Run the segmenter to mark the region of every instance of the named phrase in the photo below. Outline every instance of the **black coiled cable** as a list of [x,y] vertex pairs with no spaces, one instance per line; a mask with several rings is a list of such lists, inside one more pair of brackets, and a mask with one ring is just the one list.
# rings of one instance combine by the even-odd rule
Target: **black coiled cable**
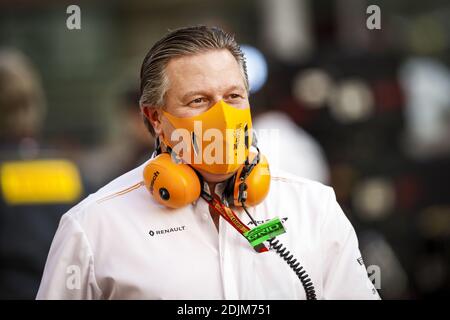
[[290,267],[296,274],[303,286],[305,291],[307,300],[317,300],[314,286],[311,280],[306,272],[297,260],[293,256],[279,241],[274,238],[268,239],[268,241],[273,249],[274,249],[279,256],[285,260]]
[[[301,282],[304,288],[307,300],[317,300],[314,286],[311,280],[306,272],[300,264],[286,248],[275,238],[270,238],[272,239],[267,240],[272,248],[275,250],[278,255],[286,261],[290,268],[294,271]],[[244,210],[248,216],[255,226],[257,226],[257,223],[250,214],[245,205],[245,201],[241,201],[242,206]]]

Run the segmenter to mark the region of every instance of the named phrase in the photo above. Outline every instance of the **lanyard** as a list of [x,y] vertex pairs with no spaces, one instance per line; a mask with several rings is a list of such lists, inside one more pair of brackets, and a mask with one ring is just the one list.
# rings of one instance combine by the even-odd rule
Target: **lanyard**
[[[221,202],[219,197],[215,194],[212,196],[203,191],[202,190],[201,196],[209,205],[210,209],[211,209],[215,212],[221,216],[229,223],[243,236],[248,240],[243,234],[251,230],[251,229],[242,222],[232,209],[226,206]],[[266,246],[262,243],[252,247],[259,253],[266,252],[268,251]]]
[[[275,218],[270,221],[251,229],[244,224],[237,216],[232,209],[224,205],[216,194],[210,195],[202,189],[201,196],[209,205],[212,210],[221,216],[236,229],[240,234],[246,238],[256,251],[260,253],[269,251],[263,242],[267,240],[278,255],[286,261],[291,269],[294,271],[301,282],[305,290],[307,300],[316,300],[315,289],[311,280],[306,272],[300,264],[286,248],[275,239],[276,236],[286,232],[279,218]],[[252,220],[254,221],[246,209],[243,202],[243,208]]]

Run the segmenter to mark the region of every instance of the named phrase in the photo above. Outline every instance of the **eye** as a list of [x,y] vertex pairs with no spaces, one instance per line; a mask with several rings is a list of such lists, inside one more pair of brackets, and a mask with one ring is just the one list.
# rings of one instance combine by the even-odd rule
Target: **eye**
[[231,100],[232,99],[236,99],[243,98],[240,94],[233,93],[231,94],[230,95]]
[[245,98],[243,94],[237,93],[232,93],[227,96],[226,101],[227,102],[232,105],[236,106],[240,106],[245,100]]
[[203,97],[199,97],[195,99],[194,99],[188,103],[189,106],[194,107],[200,107],[208,103],[207,99]]

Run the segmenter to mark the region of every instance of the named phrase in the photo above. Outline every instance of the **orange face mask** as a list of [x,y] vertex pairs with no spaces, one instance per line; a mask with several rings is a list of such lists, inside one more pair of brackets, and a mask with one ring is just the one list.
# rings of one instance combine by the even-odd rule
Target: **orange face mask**
[[207,172],[215,174],[225,174],[237,171],[244,162],[248,156],[249,147],[252,143],[252,136],[251,132],[252,126],[250,108],[243,109],[239,109],[229,105],[221,100],[205,112],[197,116],[184,118],[177,117],[164,111],[162,112],[175,129],[172,133],[170,138],[161,137],[165,144],[172,148],[172,151],[177,155],[186,163],[197,169],[201,169]]

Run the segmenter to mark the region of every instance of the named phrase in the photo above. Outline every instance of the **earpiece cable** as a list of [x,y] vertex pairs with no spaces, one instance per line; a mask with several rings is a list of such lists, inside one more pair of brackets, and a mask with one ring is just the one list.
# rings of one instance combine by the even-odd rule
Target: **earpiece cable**
[[[305,292],[307,300],[317,300],[314,286],[309,276],[304,269],[300,264],[286,248],[274,237],[268,240],[270,245],[269,250],[272,249],[282,258],[286,261],[290,268],[294,271],[298,278],[301,282]],[[243,200],[241,203],[244,210],[248,216],[255,226],[257,226],[256,222],[250,214],[245,205]]]

